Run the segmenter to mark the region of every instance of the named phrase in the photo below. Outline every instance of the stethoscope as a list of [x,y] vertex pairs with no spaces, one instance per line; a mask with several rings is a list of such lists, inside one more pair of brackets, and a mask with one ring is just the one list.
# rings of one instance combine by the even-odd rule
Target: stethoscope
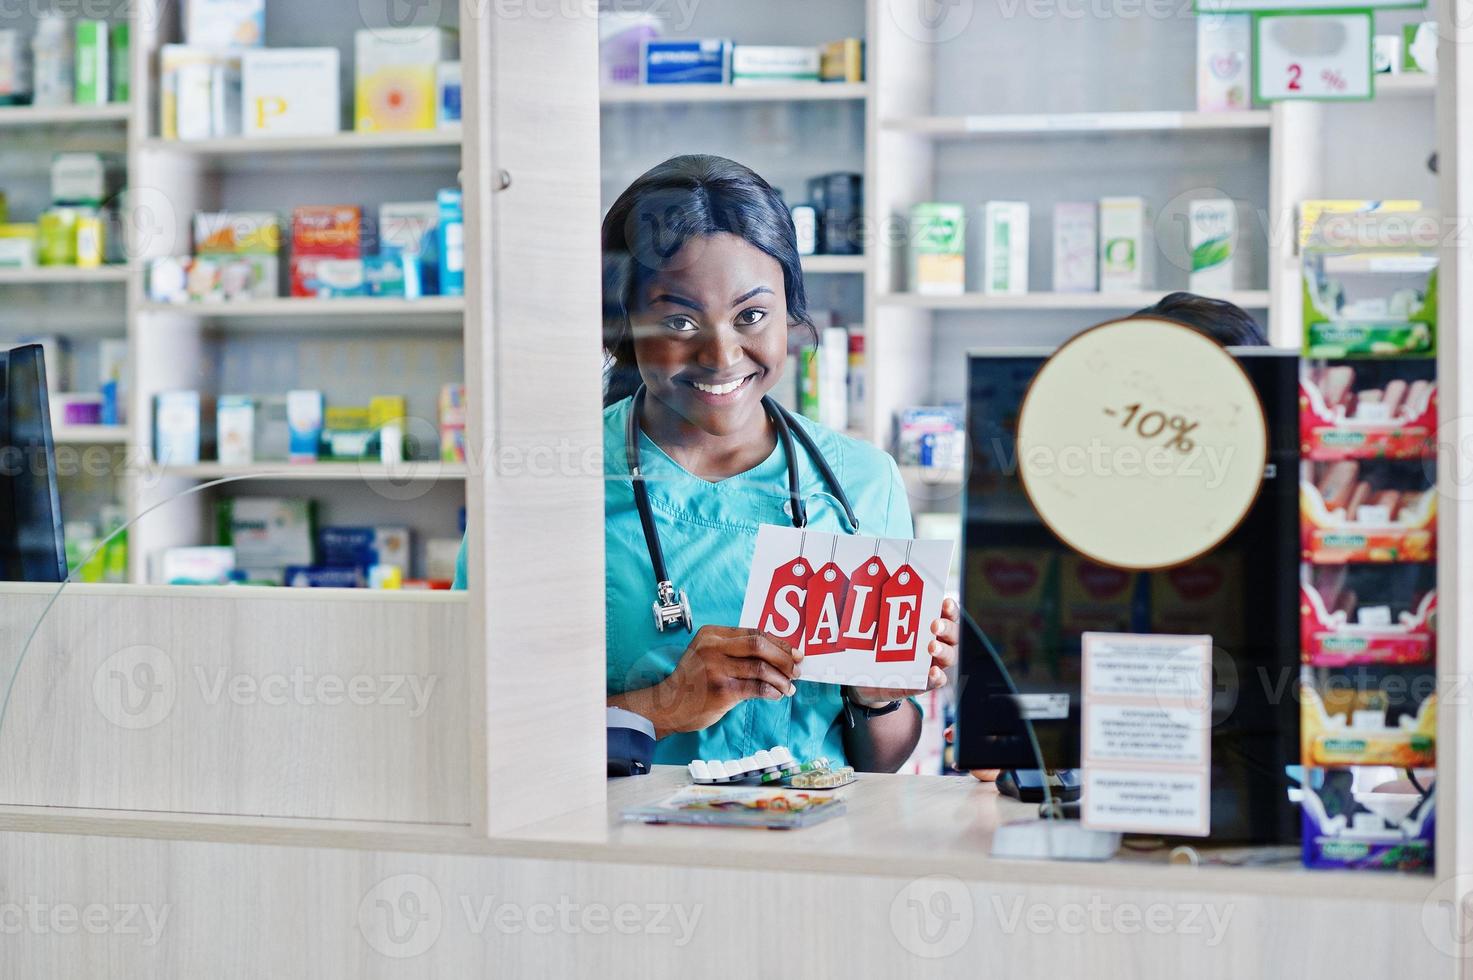
[[[626,433],[626,456],[632,479],[633,491],[656,581],[656,599],[652,606],[656,629],[661,632],[674,625],[683,625],[687,633],[693,630],[690,603],[686,592],[677,588],[668,574],[645,483],[639,464],[639,440],[642,434],[639,419],[646,389],[642,384],[633,397]],[[792,524],[799,529],[807,526],[807,514],[799,490],[800,480],[794,444],[794,436],[804,448],[817,467],[822,478],[842,508],[852,533],[858,533],[859,524],[849,501],[838,480],[813,439],[786,410],[769,396],[763,396],[763,408],[775,426],[786,457]]]

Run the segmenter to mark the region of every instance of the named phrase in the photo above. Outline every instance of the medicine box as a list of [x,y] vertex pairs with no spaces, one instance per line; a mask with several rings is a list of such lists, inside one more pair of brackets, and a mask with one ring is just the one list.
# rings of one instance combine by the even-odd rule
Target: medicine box
[[340,128],[339,53],[335,47],[263,48],[245,52],[242,57],[242,135],[249,137],[316,135],[338,132]]
[[265,0],[186,0],[183,25],[186,44],[220,48],[243,47],[255,47],[263,44],[265,32]]
[[409,528],[401,526],[360,527],[326,526],[318,531],[318,562],[320,566],[368,568],[373,565],[396,565],[407,575],[411,558],[411,533]]
[[90,152],[57,153],[53,158],[50,169],[50,186],[52,203],[56,205],[85,206],[98,207],[111,196],[112,187],[110,183],[107,163],[101,154]]
[[464,232],[462,192],[458,189],[443,189],[438,192],[438,227],[439,263],[438,267],[439,291],[442,295],[457,296],[464,294]]
[[461,63],[457,61],[445,61],[437,65],[437,126],[441,129],[452,129],[461,125],[462,87],[462,76]]
[[155,399],[154,457],[157,462],[171,466],[199,463],[201,438],[200,399],[198,391],[171,391],[159,393]]
[[458,57],[458,35],[447,28],[404,28],[359,30],[355,34],[355,114],[357,130],[371,132],[434,130],[437,124],[437,65]]
[[1252,15],[1247,13],[1235,14],[1214,14],[1197,17],[1197,105],[1200,112],[1216,112],[1245,110],[1251,107],[1251,79]]
[[109,78],[110,82],[109,101],[113,103],[127,103],[131,97],[130,68],[130,28],[127,21],[111,25],[109,37]]
[[31,89],[31,73],[29,47],[26,37],[19,30],[5,29],[0,31],[0,105],[20,104],[29,100]]
[[193,229],[196,255],[278,254],[280,248],[281,234],[280,220],[277,214],[270,212],[227,211],[223,212],[196,212]]
[[1023,202],[991,201],[983,205],[983,292],[990,295],[1015,295],[1028,293],[1029,235],[1029,206]]
[[1100,292],[1144,290],[1149,285],[1152,246],[1149,239],[1150,227],[1146,202],[1140,197],[1110,197],[1101,199],[1099,218],[1100,264]]
[[219,501],[216,512],[218,544],[234,548],[237,567],[253,573],[259,570],[268,578],[278,576],[286,566],[312,564],[316,521],[316,507],[312,500],[299,498],[256,497],[237,497]]
[[237,51],[167,44],[162,47],[160,57],[160,128],[163,139],[194,140],[239,135],[241,122],[241,54]]
[[1057,292],[1094,292],[1098,287],[1098,265],[1097,206],[1092,202],[1059,202],[1053,208],[1053,289]]
[[216,422],[217,432],[217,456],[219,463],[227,465],[244,465],[254,462],[254,436],[255,402],[249,395],[221,395],[217,402]]
[[209,546],[167,548],[155,553],[150,563],[153,567],[151,578],[155,584],[192,585],[227,584],[236,566],[234,549],[227,547]]
[[102,105],[108,103],[110,88],[109,62],[110,54],[108,22],[97,20],[78,20],[75,26],[74,66],[75,74],[74,98],[77,105]]
[[820,79],[825,82],[840,82],[856,83],[864,81],[864,41],[853,37],[825,43],[820,51]]
[[289,459],[293,462],[309,462],[318,460],[324,419],[324,400],[321,392],[313,390],[294,390],[287,393],[287,419],[289,430]]
[[668,40],[646,38],[641,44],[641,83],[646,84],[725,84],[731,81],[732,59],[732,41],[719,39]]
[[1235,289],[1240,285],[1245,265],[1238,257],[1238,219],[1235,202],[1229,199],[1208,199],[1189,202],[1188,207],[1188,242],[1191,264],[1188,289],[1193,292],[1211,295]]
[[387,202],[379,206],[378,217],[378,242],[380,251],[395,251],[418,255],[434,255],[436,251],[437,228],[439,219],[439,201],[431,200],[411,202]]
[[810,82],[819,82],[820,53],[818,48],[801,46],[739,45],[734,46],[732,57],[731,80],[733,85]]
[[[297,297],[316,297],[322,289],[321,261],[333,259],[362,260],[362,216],[360,207],[349,205],[299,207],[294,210],[292,224],[291,295]],[[361,283],[361,262],[359,277]]]
[[925,295],[959,295],[965,291],[965,228],[963,205],[929,202],[912,206],[910,227],[910,287],[913,292]]

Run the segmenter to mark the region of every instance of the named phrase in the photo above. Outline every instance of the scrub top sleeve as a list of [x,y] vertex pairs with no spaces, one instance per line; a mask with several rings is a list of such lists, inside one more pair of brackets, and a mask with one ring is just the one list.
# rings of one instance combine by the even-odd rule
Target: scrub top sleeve
[[467,572],[466,539],[464,534],[458,552],[456,562],[455,575],[452,588],[458,590],[463,590],[467,588]]
[[914,534],[914,526],[906,489],[897,464],[892,456],[886,453],[885,458],[889,475],[890,489],[886,510],[883,537],[912,538]]

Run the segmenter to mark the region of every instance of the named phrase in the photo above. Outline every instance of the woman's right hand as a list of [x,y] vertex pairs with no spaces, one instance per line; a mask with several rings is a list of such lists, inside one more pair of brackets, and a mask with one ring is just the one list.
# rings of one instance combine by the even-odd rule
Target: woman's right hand
[[708,626],[702,626],[688,646],[673,672],[649,691],[649,704],[644,712],[655,726],[657,739],[673,733],[703,730],[721,719],[736,703],[755,698],[777,700],[797,693],[793,681],[799,677],[802,654],[785,641],[753,629]]

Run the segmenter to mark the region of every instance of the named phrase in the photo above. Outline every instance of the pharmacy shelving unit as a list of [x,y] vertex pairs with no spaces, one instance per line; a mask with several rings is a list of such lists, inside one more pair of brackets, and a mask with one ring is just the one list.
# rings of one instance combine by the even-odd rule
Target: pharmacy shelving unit
[[[133,271],[123,263],[94,268],[64,267],[0,268],[0,340],[6,347],[35,336],[59,337],[70,345],[72,368],[66,387],[74,391],[96,390],[96,343],[101,339],[120,340],[126,336],[125,288]],[[100,151],[123,157],[132,136],[132,108],[129,103],[97,106],[0,106],[0,190],[7,194],[12,221],[32,221],[49,203],[49,163],[55,152]],[[116,464],[129,442],[127,426],[56,425],[53,432],[59,448],[57,472],[64,519],[96,521],[103,506],[124,502],[125,486]],[[8,18],[4,27],[30,31],[26,12]],[[52,391],[59,381],[53,365]]]
[[[205,454],[199,464],[161,466],[153,461],[152,400],[163,390],[199,390],[205,405],[221,393],[282,394],[290,388],[322,389],[329,404],[365,404],[374,394],[403,395],[409,399],[410,433],[424,452],[436,452],[436,399],[441,383],[465,380],[463,345],[466,298],[312,300],[286,297],[211,304],[150,303],[142,275],[130,280],[128,324],[134,367],[130,408],[129,512],[141,515],[162,500],[187,494],[144,516],[130,538],[131,580],[147,582],[149,557],[166,547],[213,542],[212,501],[233,495],[280,495],[315,499],[319,522],[407,526],[416,536],[415,574],[423,574],[425,540],[459,537],[458,515],[466,499],[466,467],[433,463],[401,470],[370,463],[220,465]],[[359,204],[370,216],[383,201],[431,200],[439,188],[457,186],[464,138],[459,130],[395,133],[353,132],[350,113],[340,133],[270,139],[227,137],[188,141],[166,140],[159,135],[157,60],[160,47],[181,37],[174,11],[133,24],[133,111],[128,159],[135,203],[153,218],[132,229],[131,251],[141,268],[151,259],[191,252],[191,220],[198,211],[263,210],[279,213],[288,239],[292,208],[312,204]],[[266,10],[266,46],[331,45],[342,51],[343,93],[352,94],[353,33],[368,24],[356,7],[304,7],[272,0]],[[457,6],[447,4],[440,25],[456,27]],[[283,266],[290,246],[283,241]]]

